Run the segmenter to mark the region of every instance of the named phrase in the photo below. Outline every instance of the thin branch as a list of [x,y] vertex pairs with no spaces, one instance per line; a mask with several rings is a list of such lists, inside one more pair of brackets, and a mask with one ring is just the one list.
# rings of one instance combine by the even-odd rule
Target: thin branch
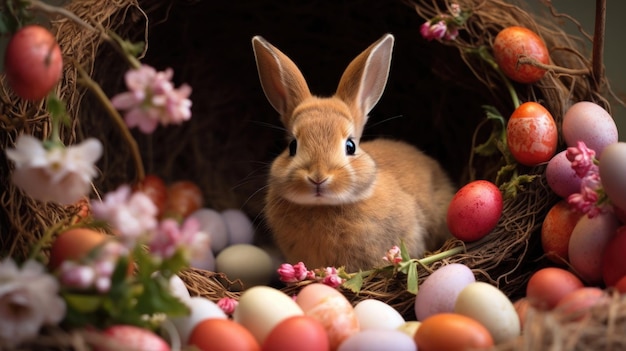
[[596,0],[595,26],[594,31],[592,65],[592,74],[596,92],[604,74],[603,58],[604,52],[605,29],[606,19],[606,0]]
[[522,55],[518,59],[518,65],[524,64],[528,64],[548,71],[552,71],[556,73],[566,74],[573,75],[587,75],[591,74],[590,69],[573,69],[559,66],[555,65],[544,64],[529,56]]

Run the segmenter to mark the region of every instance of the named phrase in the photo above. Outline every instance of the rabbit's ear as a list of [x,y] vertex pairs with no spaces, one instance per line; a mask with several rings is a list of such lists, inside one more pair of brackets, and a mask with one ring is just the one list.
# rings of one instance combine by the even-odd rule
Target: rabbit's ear
[[390,34],[386,34],[380,39],[364,51],[352,61],[346,69],[340,80],[336,95],[357,110],[359,116],[363,116],[363,121],[355,121],[361,128],[367,120],[367,115],[377,103],[382,95],[386,85],[389,72],[394,41],[394,37]]
[[287,120],[296,106],[303,100],[311,95],[307,84],[302,74],[293,61],[263,38],[260,36],[253,36],[252,42],[260,80],[262,87],[267,98],[276,111],[280,113],[284,125],[287,126]]

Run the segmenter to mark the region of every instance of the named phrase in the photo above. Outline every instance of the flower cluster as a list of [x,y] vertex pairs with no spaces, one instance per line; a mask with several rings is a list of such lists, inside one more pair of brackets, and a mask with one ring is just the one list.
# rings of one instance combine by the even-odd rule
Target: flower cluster
[[191,100],[188,99],[191,94],[191,87],[185,84],[176,89],[171,81],[174,72],[170,69],[159,72],[146,64],[136,69],[130,70],[125,74],[125,81],[129,91],[115,95],[111,100],[114,107],[125,112],[125,121],[128,127],[138,127],[143,133],[152,133],[160,122],[161,125],[178,124],[191,118]]
[[575,147],[568,147],[566,151],[566,157],[571,163],[572,168],[581,180],[580,193],[575,193],[570,195],[567,200],[570,206],[592,218],[607,210],[608,199],[603,189],[599,173],[598,161],[595,155],[595,151],[588,148],[584,142],[579,141]]
[[320,282],[335,288],[340,286],[347,280],[347,275],[343,268],[328,267],[311,270],[307,269],[303,262],[298,262],[295,266],[288,263],[283,263],[278,269],[279,279],[286,283],[295,283],[306,280],[312,280]]
[[452,3],[449,8],[449,14],[440,14],[422,24],[420,28],[420,33],[427,41],[440,40],[452,41],[456,39],[459,33],[459,29],[464,23],[468,17],[468,13],[461,10],[460,6],[456,3]]

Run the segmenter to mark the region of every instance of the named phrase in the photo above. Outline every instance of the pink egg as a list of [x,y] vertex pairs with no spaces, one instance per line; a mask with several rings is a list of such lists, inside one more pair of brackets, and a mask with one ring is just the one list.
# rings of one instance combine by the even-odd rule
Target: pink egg
[[312,317],[321,323],[326,331],[329,339],[331,350],[336,350],[339,345],[345,340],[360,330],[358,319],[353,307],[346,297],[334,288],[321,283],[312,283],[303,288],[298,294],[296,298],[296,302],[302,309],[305,315]]
[[566,158],[566,150],[563,150],[555,155],[548,163],[545,172],[546,179],[551,189],[559,196],[566,199],[571,194],[580,192],[581,178],[577,176],[571,166],[571,162]]
[[601,155],[604,148],[608,145],[618,141],[618,132],[616,124],[610,114],[602,107],[592,102],[587,101],[583,101],[574,104],[567,110],[563,117],[562,128],[562,134],[568,146],[576,146],[578,141],[584,142],[586,146],[595,151],[597,156]]
[[568,252],[570,264],[585,282],[589,284],[598,284],[603,282],[603,272],[602,268],[603,256],[608,243],[615,235],[620,224],[615,215],[610,212],[605,212],[591,218],[585,215],[580,218],[573,231],[569,241]]

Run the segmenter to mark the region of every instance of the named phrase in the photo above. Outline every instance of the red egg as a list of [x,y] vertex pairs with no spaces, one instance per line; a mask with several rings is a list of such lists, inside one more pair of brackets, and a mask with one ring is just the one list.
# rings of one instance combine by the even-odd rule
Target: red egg
[[168,188],[168,194],[167,196],[168,200],[165,207],[164,214],[165,216],[169,216],[181,218],[185,218],[195,211],[201,208],[204,200],[202,190],[194,182],[182,180],[172,183]]
[[231,351],[235,350],[242,351],[261,351],[260,346],[252,334],[246,328],[230,319],[218,319],[213,318],[203,320],[195,326],[190,335],[188,341],[189,346],[194,346],[201,351]]
[[531,306],[543,310],[550,310],[554,308],[563,297],[573,291],[581,288],[584,286],[581,280],[574,274],[562,268],[548,267],[536,271],[530,278],[527,284],[526,293],[526,297]]
[[597,287],[584,287],[573,291],[563,296],[555,307],[555,311],[557,310],[561,313],[565,314],[577,320],[582,318],[589,313],[589,309],[601,301],[606,298],[606,296],[603,290]]
[[556,154],[558,139],[558,133],[556,124],[552,116],[548,110],[538,103],[534,102],[526,102],[519,106],[512,114],[507,124],[507,144],[510,151],[514,158],[520,163],[527,166],[534,166],[549,161]]
[[79,260],[87,256],[91,251],[104,242],[107,237],[105,234],[88,228],[76,228],[65,231],[59,234],[53,242],[50,249],[48,267],[52,270],[57,269],[64,260]]
[[624,294],[626,293],[626,275],[625,275],[618,280],[614,287],[619,293]]
[[167,202],[168,194],[168,190],[166,185],[163,179],[158,176],[152,174],[148,174],[135,187],[135,189],[142,192],[150,198],[158,209],[158,216],[160,217],[163,213],[165,209]]
[[479,240],[493,230],[497,224],[502,214],[503,203],[502,194],[496,185],[486,180],[478,180],[469,183],[462,187],[454,196],[449,205],[447,213],[447,224],[450,231],[456,238],[468,242]]
[[282,321],[273,328],[266,338],[262,346],[262,351],[290,351],[294,350],[305,351],[326,351],[330,349],[329,339],[326,330],[320,322],[311,317],[302,315],[290,317]]
[[518,26],[510,26],[500,31],[494,40],[493,49],[494,58],[501,70],[512,80],[522,83],[533,83],[545,76],[546,70],[530,64],[519,64],[519,58],[523,56],[530,57],[543,64],[548,64],[550,59],[548,50],[542,39],[534,32],[530,29]]
[[626,226],[622,226],[617,229],[616,233],[608,243],[603,253],[602,270],[604,283],[608,286],[614,286],[622,277],[626,276]]

